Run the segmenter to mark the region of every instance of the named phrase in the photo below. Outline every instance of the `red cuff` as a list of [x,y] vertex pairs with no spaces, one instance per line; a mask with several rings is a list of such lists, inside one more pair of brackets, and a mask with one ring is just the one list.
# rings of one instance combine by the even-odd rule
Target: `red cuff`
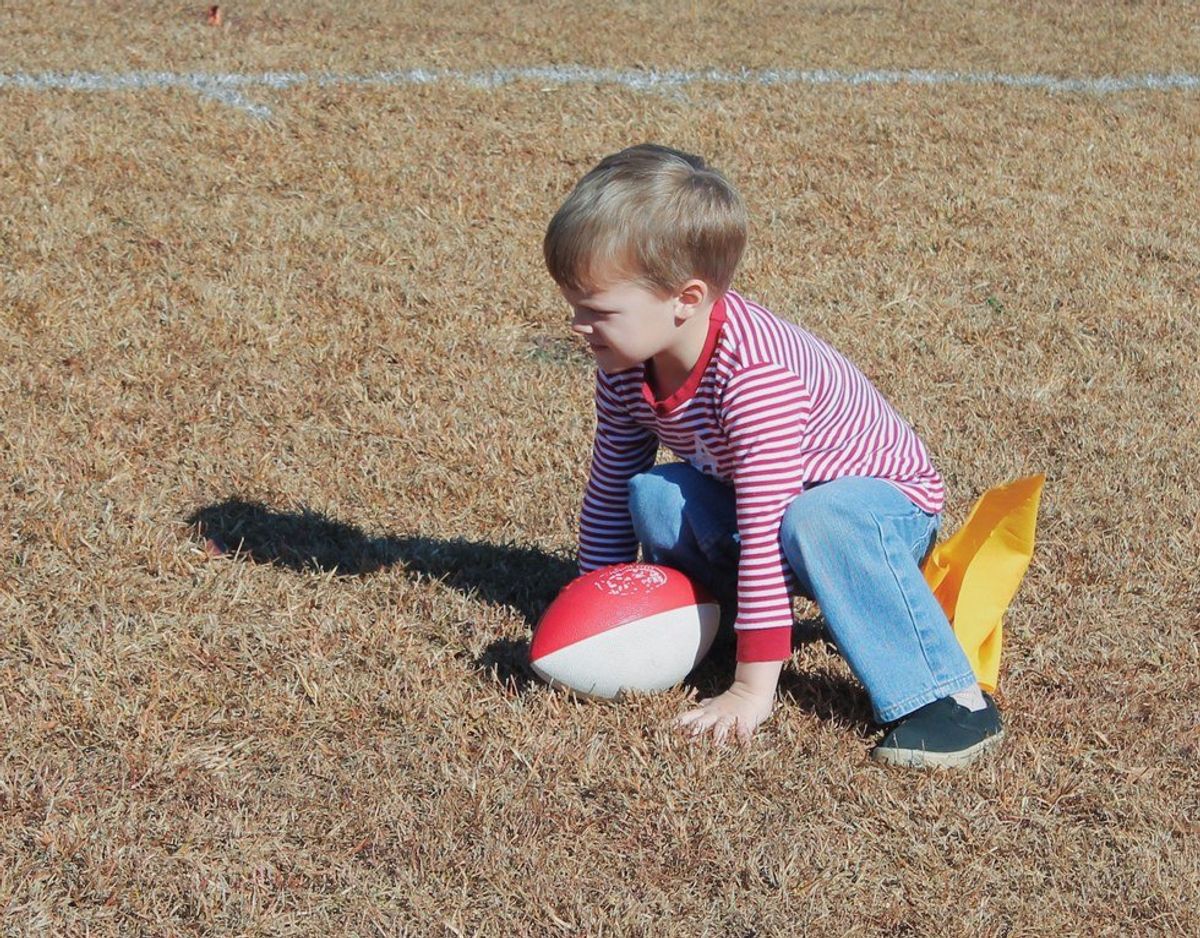
[[757,629],[740,629],[736,631],[737,643],[736,659],[740,662],[775,661],[786,660],[792,653],[792,628],[788,626]]

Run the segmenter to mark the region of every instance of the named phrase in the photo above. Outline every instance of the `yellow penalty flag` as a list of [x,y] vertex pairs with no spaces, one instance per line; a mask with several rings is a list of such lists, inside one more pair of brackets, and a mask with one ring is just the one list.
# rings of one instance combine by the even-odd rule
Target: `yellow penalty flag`
[[1038,474],[989,489],[978,500],[963,526],[949,539],[935,547],[923,568],[925,578],[947,615],[983,689],[993,692],[997,687],[1002,637],[1002,618],[1018,587],[1031,560],[1038,509],[1045,476]]

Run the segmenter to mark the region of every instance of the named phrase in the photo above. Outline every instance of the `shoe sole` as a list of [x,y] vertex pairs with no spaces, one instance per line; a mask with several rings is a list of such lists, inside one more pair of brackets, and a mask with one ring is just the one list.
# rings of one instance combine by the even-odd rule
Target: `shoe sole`
[[871,754],[873,759],[884,764],[908,768],[934,769],[938,768],[951,769],[965,767],[999,746],[1004,738],[1004,730],[999,732],[966,749],[953,752],[935,752],[924,750],[889,748],[885,749],[876,748]]

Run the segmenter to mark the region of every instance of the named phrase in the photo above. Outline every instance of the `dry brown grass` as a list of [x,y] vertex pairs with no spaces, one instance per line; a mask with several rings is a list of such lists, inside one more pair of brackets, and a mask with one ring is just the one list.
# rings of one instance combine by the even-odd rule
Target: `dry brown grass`
[[[93,95],[0,91],[0,622],[0,920],[6,934],[807,934],[1092,935],[1197,933],[1200,646],[1200,426],[1199,94],[1093,97],[978,88],[689,88],[681,95],[519,85],[498,90],[307,88],[257,94],[276,114],[270,123],[184,92]],[[868,709],[842,663],[819,642],[804,643],[785,673],[779,712],[748,752],[689,747],[664,730],[683,692],[606,706],[577,703],[531,680],[522,659],[532,620],[566,578],[591,421],[588,365],[565,339],[565,313],[539,265],[540,229],[570,183],[602,153],[647,138],[707,152],[745,190],[756,224],[740,288],[831,339],[862,365],[925,435],[950,484],[952,526],[983,488],[1028,471],[1048,473],[1037,556],[1010,616],[1002,692],[1011,740],[998,757],[965,775],[888,772],[868,762]],[[61,4],[0,12],[2,68],[365,69],[413,65],[610,64],[998,68],[1071,74],[1199,69],[1193,4],[796,4],[760,17],[747,6],[560,5],[549,13],[489,13],[466,3],[421,16],[379,4],[229,4],[227,30],[205,30],[199,5]],[[196,521],[243,552],[207,555]],[[696,679],[702,691],[728,678],[729,662],[712,662]]]

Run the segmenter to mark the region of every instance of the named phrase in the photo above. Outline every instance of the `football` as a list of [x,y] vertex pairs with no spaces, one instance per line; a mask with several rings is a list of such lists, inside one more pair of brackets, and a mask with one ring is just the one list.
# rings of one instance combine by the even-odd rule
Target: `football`
[[655,564],[635,563],[604,567],[578,577],[566,586],[548,607],[535,628],[530,652],[532,669],[549,684],[566,687],[583,696],[608,699],[617,698],[623,691],[656,692],[677,685],[707,653],[719,628],[720,606],[708,591],[677,570]]

